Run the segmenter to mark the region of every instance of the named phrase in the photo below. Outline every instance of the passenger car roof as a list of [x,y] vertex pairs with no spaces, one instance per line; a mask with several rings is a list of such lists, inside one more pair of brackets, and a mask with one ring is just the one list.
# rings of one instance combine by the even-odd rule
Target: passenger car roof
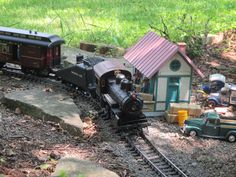
[[65,41],[57,35],[43,33],[35,31],[29,30],[18,29],[5,27],[0,27],[0,41],[8,41],[18,43],[30,44],[48,47],[52,47],[52,46],[61,44],[65,43]]

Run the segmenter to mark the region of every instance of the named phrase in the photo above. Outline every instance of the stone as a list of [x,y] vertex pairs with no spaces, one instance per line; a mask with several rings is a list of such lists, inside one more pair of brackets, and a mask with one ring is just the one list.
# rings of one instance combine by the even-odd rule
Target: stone
[[63,55],[65,59],[63,60],[64,64],[66,67],[71,66],[75,64],[76,64],[76,55],[78,55],[83,54],[84,58],[89,57],[93,57],[94,55],[95,54],[90,52],[84,51],[80,50],[82,49],[77,48],[73,48],[65,46],[62,46],[62,55]]
[[191,165],[194,167],[198,166],[197,165],[197,162],[193,162]]
[[97,48],[97,45],[95,44],[83,41],[81,41],[80,44],[80,49],[90,52],[96,52]]
[[52,121],[60,124],[60,128],[61,127],[66,130],[73,135],[79,136],[83,134],[83,124],[80,118],[80,112],[78,108],[70,97],[62,93],[44,91],[44,88],[39,87],[33,89],[21,91],[17,91],[5,94],[5,95],[1,100],[4,104],[10,108],[14,109],[19,108],[22,113],[29,115],[33,117],[42,119],[48,121]]
[[56,160],[60,159],[61,157],[60,153],[57,151],[53,151],[50,153],[50,157]]
[[[81,54],[85,57],[83,58],[92,57],[100,56],[95,54],[97,53],[85,51],[78,48],[73,48],[65,46],[62,46],[62,55],[64,56],[63,63],[65,67],[67,67],[72,66],[76,64],[76,55],[79,55]],[[117,60],[117,59],[121,62],[131,71],[132,71],[132,65],[126,60],[122,57],[115,57],[117,58],[109,57],[103,57],[105,56],[101,57],[106,60]],[[118,53],[123,53],[125,52],[121,49],[118,49]]]
[[87,177],[120,177],[116,173],[104,168],[99,165],[89,161],[82,160],[78,158],[70,157],[65,157],[59,160],[54,173],[50,176],[53,177],[59,177],[62,175],[60,174],[65,174],[65,176],[76,177],[80,176]]
[[15,110],[15,114],[21,114],[21,111],[19,107],[18,106]]

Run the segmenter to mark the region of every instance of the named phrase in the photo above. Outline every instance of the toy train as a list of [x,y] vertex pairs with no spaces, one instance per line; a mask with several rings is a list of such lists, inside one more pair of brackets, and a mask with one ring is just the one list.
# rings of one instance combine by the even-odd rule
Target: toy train
[[[116,61],[105,61],[98,57],[83,59],[83,56],[77,56],[77,64],[67,68],[61,68],[55,72],[56,77],[75,86],[94,94],[98,95],[102,104],[106,107],[107,115],[114,120],[116,120],[116,124],[118,128],[140,128],[148,126],[147,120],[145,116],[142,112],[143,102],[132,90],[131,73],[120,63]],[[47,75],[61,64],[61,45],[65,42],[59,36],[36,32],[2,27],[0,27],[0,67],[3,67],[7,63],[19,64],[23,73],[34,73],[42,75]]]
[[38,74],[46,75],[55,67],[60,65],[61,61],[61,45],[65,41],[57,35],[51,35],[39,32],[28,30],[24,30],[2,27],[0,27],[0,67],[3,67],[7,63],[17,64],[21,66],[21,70],[26,73],[32,72],[36,72]]
[[108,114],[113,120],[117,120],[117,125],[121,128],[138,127],[146,127],[148,124],[145,116],[142,112],[143,105],[143,101],[138,97],[138,95],[133,92],[133,85],[131,79],[131,74],[124,66],[124,65],[117,61],[103,61],[94,66],[95,73],[97,86],[97,92],[100,97],[107,107]]
[[119,129],[134,128],[142,128],[148,126],[147,120],[145,116],[142,112],[143,102],[138,95],[133,92],[133,85],[131,81],[131,73],[118,61],[105,61],[98,57],[87,58],[82,60],[82,56],[77,56],[77,64],[73,66],[61,69],[55,73],[62,81],[67,82],[86,91],[87,91],[93,95],[98,95],[100,99],[102,106],[106,108],[107,116],[112,119],[115,124]]

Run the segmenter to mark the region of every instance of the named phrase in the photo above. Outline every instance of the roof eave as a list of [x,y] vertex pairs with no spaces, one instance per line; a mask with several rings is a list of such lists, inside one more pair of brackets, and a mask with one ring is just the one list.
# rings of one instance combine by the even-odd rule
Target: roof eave
[[206,77],[205,76],[201,71],[201,70],[197,68],[197,67],[189,57],[181,51],[179,49],[178,52],[186,61],[194,70],[196,74],[197,74],[202,78]]

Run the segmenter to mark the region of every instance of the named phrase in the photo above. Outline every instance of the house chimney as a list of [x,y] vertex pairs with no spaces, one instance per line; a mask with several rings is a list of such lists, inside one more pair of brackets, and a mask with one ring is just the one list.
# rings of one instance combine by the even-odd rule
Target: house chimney
[[185,54],[186,54],[186,43],[182,42],[178,42],[177,44],[179,48],[179,50]]

